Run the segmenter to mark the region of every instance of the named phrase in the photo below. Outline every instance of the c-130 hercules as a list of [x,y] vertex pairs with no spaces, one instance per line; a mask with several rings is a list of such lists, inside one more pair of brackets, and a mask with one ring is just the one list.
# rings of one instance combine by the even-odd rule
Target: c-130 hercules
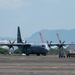
[[38,57],[40,54],[45,55],[47,54],[50,48],[49,47],[47,44],[40,44],[36,45],[35,43],[35,45],[27,44],[25,40],[25,43],[23,43],[21,38],[20,27],[18,27],[17,36],[17,43],[21,44],[16,46],[18,46],[18,47],[22,52],[23,53],[27,54],[25,55],[36,54]]
[[0,43],[1,46],[8,46],[10,48],[8,49],[13,48],[14,49],[13,45],[14,46],[17,46],[22,52],[23,53],[27,55],[28,56],[31,54],[36,54],[37,56],[44,55],[44,56],[47,55],[47,54],[50,49],[48,45],[46,44],[41,43],[43,44],[37,44],[31,45],[33,44],[27,43],[25,40],[25,44],[22,40],[20,31],[20,27],[18,25],[17,34],[17,43],[13,43],[15,42],[14,40],[12,44],[10,40],[9,42],[11,43],[7,44]]

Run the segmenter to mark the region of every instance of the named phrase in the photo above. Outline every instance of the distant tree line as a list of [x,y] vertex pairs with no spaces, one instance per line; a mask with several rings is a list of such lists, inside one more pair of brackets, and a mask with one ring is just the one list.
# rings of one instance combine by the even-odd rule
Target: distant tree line
[[[10,51],[9,49],[1,48],[0,49],[0,54],[10,54]],[[17,49],[12,52],[11,53],[12,54],[22,54],[21,50]]]
[[2,48],[0,48],[0,54],[8,54],[9,52],[9,50]]

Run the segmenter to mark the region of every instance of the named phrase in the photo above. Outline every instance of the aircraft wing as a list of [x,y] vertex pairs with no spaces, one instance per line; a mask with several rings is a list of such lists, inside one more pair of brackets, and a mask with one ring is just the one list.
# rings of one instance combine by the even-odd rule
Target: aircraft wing
[[[14,46],[21,47],[19,46],[24,47],[30,47],[32,45],[30,44],[18,43],[10,43],[12,44],[8,43],[9,44],[0,43],[0,46],[8,46],[10,50],[10,48],[13,48],[13,46]],[[54,43],[56,44],[48,44],[49,48],[51,46],[58,46],[60,48],[64,47],[62,46],[70,45],[74,45],[72,44],[60,44]]]
[[23,46],[30,47],[32,45],[30,44],[25,44],[21,43],[9,44],[0,43],[0,46],[8,46],[8,47],[12,45],[13,46]]
[[[11,44],[10,43],[4,44],[6,43],[0,43],[0,46],[11,46],[9,45],[18,46],[31,46],[31,44],[17,43]],[[56,43],[52,44],[47,44],[50,46],[57,46],[64,45],[62,46],[69,45],[74,45],[72,44],[59,44]]]
[[70,45],[74,45],[72,44],[47,44],[50,46],[58,46],[58,47],[62,45],[63,46]]

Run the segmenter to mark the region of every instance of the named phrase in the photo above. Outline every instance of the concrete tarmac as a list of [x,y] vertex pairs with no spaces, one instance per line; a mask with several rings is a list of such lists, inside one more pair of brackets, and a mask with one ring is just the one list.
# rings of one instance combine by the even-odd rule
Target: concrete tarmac
[[0,55],[0,75],[75,75],[75,58],[60,58],[57,56],[50,56],[52,55],[44,56],[19,56],[5,55]]

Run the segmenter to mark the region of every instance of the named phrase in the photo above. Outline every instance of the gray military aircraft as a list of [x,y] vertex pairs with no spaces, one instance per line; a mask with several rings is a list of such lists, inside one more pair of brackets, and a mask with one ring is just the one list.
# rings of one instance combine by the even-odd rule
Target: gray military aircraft
[[31,44],[27,44],[25,40],[25,43],[23,43],[21,38],[20,27],[18,27],[17,36],[17,44],[21,44],[19,45],[17,45],[20,50],[27,55],[33,54],[37,54],[38,57],[40,54],[45,55],[47,54],[50,48],[49,47],[47,44],[37,44],[33,45]]
[[24,42],[22,42],[20,30],[20,27],[18,27],[17,32],[17,43],[13,43],[15,42],[14,40],[11,44],[11,41],[9,41],[10,43],[9,44],[5,44],[1,43],[0,45],[3,46],[8,46],[10,48],[8,49],[13,48],[14,49],[13,45],[14,46],[16,46],[23,52],[21,53],[25,53],[27,56],[31,54],[36,54],[37,56],[44,55],[44,56],[48,53],[49,49],[50,49],[48,45],[44,43],[40,44],[36,44],[32,45],[32,44],[26,42],[26,40],[24,44]]

